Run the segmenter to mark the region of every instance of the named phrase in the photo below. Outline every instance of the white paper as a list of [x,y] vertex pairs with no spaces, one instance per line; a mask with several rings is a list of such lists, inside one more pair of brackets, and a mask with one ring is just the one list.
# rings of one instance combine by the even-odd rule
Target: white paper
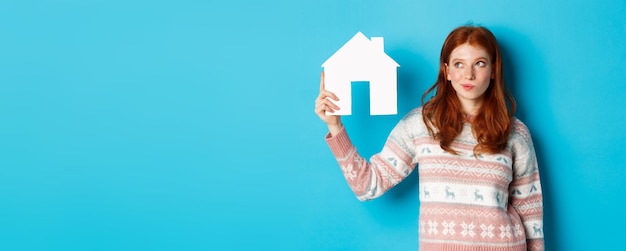
[[397,70],[398,64],[384,52],[384,42],[383,37],[374,37],[370,40],[360,32],[356,32],[358,33],[353,37],[329,58],[323,64],[325,79],[325,88],[337,95],[340,101],[332,101],[340,107],[340,110],[326,114],[343,115],[352,115],[352,95],[351,90],[352,82],[358,82],[369,81],[370,88],[370,115],[386,115],[397,114]]

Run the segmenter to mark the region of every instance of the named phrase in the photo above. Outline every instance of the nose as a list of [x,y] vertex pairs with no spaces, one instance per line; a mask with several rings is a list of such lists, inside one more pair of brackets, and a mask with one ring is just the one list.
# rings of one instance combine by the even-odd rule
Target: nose
[[474,67],[467,67],[465,70],[464,75],[465,73],[465,78],[471,80],[473,80],[475,77],[475,72]]

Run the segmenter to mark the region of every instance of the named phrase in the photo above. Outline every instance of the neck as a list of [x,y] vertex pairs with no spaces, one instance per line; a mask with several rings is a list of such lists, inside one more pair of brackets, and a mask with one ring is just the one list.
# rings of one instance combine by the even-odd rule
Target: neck
[[471,117],[475,116],[478,114],[483,103],[482,100],[461,100],[462,109],[463,113]]

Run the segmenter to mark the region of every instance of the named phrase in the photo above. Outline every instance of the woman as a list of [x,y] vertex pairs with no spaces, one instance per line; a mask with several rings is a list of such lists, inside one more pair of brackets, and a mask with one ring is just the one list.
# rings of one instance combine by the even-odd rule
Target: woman
[[[542,197],[536,157],[528,128],[519,120],[513,116],[516,108],[515,101],[506,88],[504,81],[501,56],[496,39],[487,28],[473,26],[462,26],[452,31],[445,40],[440,54],[440,67],[437,82],[422,95],[422,106],[410,111],[392,130],[381,152],[371,157],[369,162],[360,156],[351,142],[339,116],[325,114],[340,109],[331,100],[338,101],[336,95],[324,89],[324,77],[322,73],[319,95],[316,100],[315,112],[330,129],[326,140],[337,160],[349,185],[359,200],[370,200],[380,196],[408,176],[418,164],[420,192],[419,245],[421,250],[494,250],[509,251],[544,250]],[[433,90],[436,94],[424,104],[425,99]]]

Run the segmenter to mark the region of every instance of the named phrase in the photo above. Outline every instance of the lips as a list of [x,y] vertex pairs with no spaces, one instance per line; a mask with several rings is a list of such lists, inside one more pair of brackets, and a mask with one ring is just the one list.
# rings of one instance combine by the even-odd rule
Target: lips
[[468,91],[472,90],[475,86],[468,84],[463,84],[461,85],[464,90]]

